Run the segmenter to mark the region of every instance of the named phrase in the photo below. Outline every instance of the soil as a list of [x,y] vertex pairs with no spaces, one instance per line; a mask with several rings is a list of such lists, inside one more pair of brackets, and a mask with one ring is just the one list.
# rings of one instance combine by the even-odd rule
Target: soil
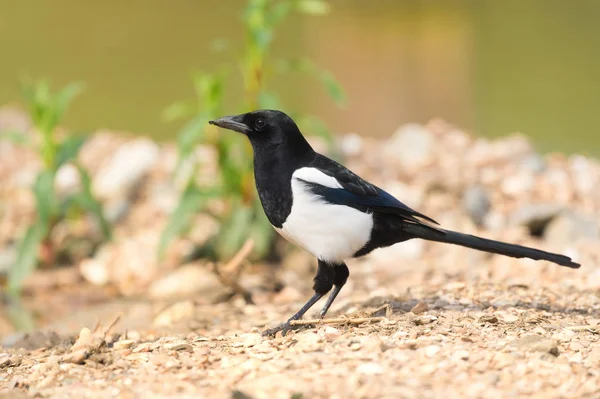
[[[260,331],[283,320],[302,304],[297,299],[310,290],[285,289],[279,293],[257,298],[258,305],[248,305],[240,296],[218,304],[202,304],[202,298],[192,298],[169,304],[146,301],[115,302],[85,309],[85,314],[103,318],[104,326],[121,317],[112,328],[100,326],[95,334],[86,328],[77,334],[55,334],[56,327],[25,337],[0,353],[0,392],[13,397],[69,398],[187,398],[210,397],[254,398],[399,398],[437,398],[446,397],[491,398],[521,397],[538,398],[594,398],[600,395],[600,291],[580,288],[574,272],[553,266],[512,262],[510,276],[500,277],[502,264],[467,271],[459,262],[450,270],[436,271],[400,266],[395,282],[384,283],[390,272],[365,270],[368,262],[359,262],[355,265],[355,283],[343,291],[331,314],[332,324],[323,323],[273,338],[261,336]],[[363,282],[372,278],[383,284],[372,293]],[[76,313],[61,323],[75,326]],[[157,322],[158,315],[171,315],[170,322]],[[298,282],[310,288],[310,279]],[[362,317],[361,325],[351,322]]]

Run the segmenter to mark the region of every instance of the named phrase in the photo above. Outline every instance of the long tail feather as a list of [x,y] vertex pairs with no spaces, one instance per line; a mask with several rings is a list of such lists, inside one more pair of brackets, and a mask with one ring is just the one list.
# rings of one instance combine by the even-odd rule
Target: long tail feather
[[418,238],[433,241],[458,245],[478,250],[507,256],[517,258],[528,258],[536,260],[546,260],[564,266],[572,268],[579,268],[581,265],[572,261],[569,257],[562,255],[551,253],[536,249],[492,240],[452,231],[448,230],[436,229],[423,225],[410,223],[406,225],[404,230]]

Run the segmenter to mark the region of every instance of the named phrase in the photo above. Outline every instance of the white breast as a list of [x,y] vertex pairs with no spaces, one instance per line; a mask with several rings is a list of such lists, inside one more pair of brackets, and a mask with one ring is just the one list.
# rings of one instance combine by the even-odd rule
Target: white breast
[[342,188],[336,179],[313,168],[303,168],[296,171],[292,177],[293,206],[290,213],[281,229],[275,228],[279,233],[289,241],[308,251],[321,260],[332,262],[342,262],[350,257],[365,245],[369,241],[373,223],[372,215],[347,206],[331,204],[311,193],[299,179],[334,188]]

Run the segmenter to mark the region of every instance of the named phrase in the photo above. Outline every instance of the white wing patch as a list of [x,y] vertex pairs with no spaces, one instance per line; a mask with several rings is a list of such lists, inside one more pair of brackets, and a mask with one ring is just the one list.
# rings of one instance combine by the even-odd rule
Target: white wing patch
[[333,177],[328,175],[315,168],[305,167],[297,170],[293,173],[292,178],[292,186],[295,179],[301,179],[313,183],[332,188],[342,188],[341,184]]
[[313,194],[300,179],[332,188],[342,188],[339,182],[334,178],[314,168],[300,168],[292,175],[293,206],[290,213],[280,229],[276,228],[279,233],[289,241],[308,251],[321,260],[334,263],[340,263],[349,258],[360,249],[369,241],[373,224],[373,219],[372,215],[347,206],[328,203],[321,198]]

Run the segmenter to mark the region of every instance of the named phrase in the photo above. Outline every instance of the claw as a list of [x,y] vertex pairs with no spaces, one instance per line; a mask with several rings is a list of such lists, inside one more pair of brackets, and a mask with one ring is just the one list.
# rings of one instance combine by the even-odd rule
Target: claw
[[280,331],[282,332],[282,336],[286,335],[288,331],[294,329],[294,325],[293,327],[289,322],[286,322],[276,327],[269,329],[266,330],[262,332],[262,336],[266,336],[273,337]]
[[276,327],[269,329],[266,330],[262,332],[262,336],[267,337],[273,337],[280,331],[282,332],[282,336],[286,336],[286,335],[289,331],[302,329],[303,328],[308,328],[312,326],[308,325],[299,325],[295,326],[291,325],[289,321],[287,322],[282,324]]

